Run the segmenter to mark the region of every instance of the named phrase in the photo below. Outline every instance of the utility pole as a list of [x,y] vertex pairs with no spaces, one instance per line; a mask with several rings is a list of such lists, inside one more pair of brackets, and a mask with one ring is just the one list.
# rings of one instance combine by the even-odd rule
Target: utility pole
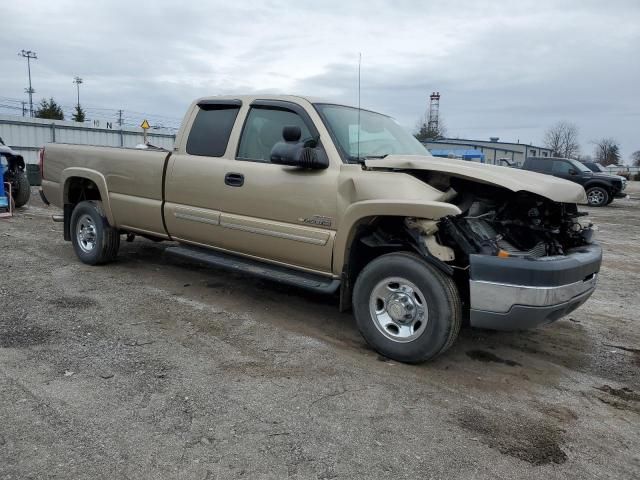
[[22,107],[22,116],[24,117],[26,114],[26,103],[25,101],[21,101]]
[[80,104],[79,89],[81,83],[82,85],[83,81],[79,76],[75,76],[73,82],[75,85],[76,83],[77,91],[77,105],[78,109],[80,108]]
[[29,85],[28,89],[25,89],[25,92],[29,94],[29,106],[30,116],[33,117],[33,101],[32,96],[35,91],[32,87],[31,79],[30,64],[30,59],[37,59],[37,55],[36,52],[30,51],[21,50],[21,52],[17,54],[22,57],[27,59],[28,69],[28,77]]
[[120,147],[124,147],[124,135],[122,127],[123,125],[123,110],[119,108],[118,113],[118,120],[117,122],[119,126],[120,140]]

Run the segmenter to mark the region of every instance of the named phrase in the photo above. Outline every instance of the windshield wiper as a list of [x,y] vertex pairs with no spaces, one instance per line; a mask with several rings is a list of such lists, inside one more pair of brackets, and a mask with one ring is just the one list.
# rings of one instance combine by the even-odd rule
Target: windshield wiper
[[358,163],[363,164],[366,160],[371,159],[382,159],[388,156],[390,154],[383,154],[385,155],[374,156],[376,155],[360,156],[361,157],[353,156],[349,156],[347,159],[349,163]]

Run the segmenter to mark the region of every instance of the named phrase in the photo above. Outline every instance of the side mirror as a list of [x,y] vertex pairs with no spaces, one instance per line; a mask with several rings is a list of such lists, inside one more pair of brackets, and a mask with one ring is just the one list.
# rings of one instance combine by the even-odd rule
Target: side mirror
[[576,169],[571,168],[571,170],[570,168],[568,172],[569,174],[570,175],[576,175],[578,173]]
[[272,149],[270,157],[271,163],[297,167],[308,169],[325,169],[329,166],[328,158],[323,155],[319,156],[314,148],[307,146],[310,142],[301,142],[301,129],[297,126],[284,126],[282,134],[284,141],[276,143]]

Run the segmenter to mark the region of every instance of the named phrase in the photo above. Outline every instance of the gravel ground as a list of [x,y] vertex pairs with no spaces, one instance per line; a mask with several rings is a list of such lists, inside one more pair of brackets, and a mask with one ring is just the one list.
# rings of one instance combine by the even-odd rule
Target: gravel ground
[[412,367],[383,359],[365,345],[350,315],[338,313],[336,300],[242,275],[209,269],[163,256],[166,245],[138,239],[122,245],[117,263],[95,268],[79,263],[50,215],[58,211],[44,206],[36,197],[12,219],[0,223],[0,479],[57,478],[172,478],[195,479],[258,478],[368,479],[377,478],[577,478],[640,478],[640,330],[636,320],[640,305],[640,189],[634,181],[628,189],[635,198],[615,201],[610,207],[590,210],[606,253],[598,290],[586,305],[552,326],[522,333],[501,333],[464,329],[458,342],[446,355],[429,364]]

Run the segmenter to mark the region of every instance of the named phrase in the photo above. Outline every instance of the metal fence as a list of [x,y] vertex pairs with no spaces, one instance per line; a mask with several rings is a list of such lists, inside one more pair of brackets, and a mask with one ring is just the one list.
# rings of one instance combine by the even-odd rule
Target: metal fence
[[[26,163],[38,163],[38,151],[45,143],[65,143],[133,148],[144,141],[143,131],[139,128],[120,127],[114,123],[105,122],[104,126],[97,122],[92,126],[76,122],[0,115],[0,136],[6,145],[22,154]],[[172,149],[175,141],[175,134],[166,131],[158,130],[147,133],[148,142],[161,148]]]
[[615,174],[620,174],[618,175],[626,174],[635,175],[640,174],[640,166],[631,166],[624,165],[620,166],[606,166],[605,168],[608,173]]

